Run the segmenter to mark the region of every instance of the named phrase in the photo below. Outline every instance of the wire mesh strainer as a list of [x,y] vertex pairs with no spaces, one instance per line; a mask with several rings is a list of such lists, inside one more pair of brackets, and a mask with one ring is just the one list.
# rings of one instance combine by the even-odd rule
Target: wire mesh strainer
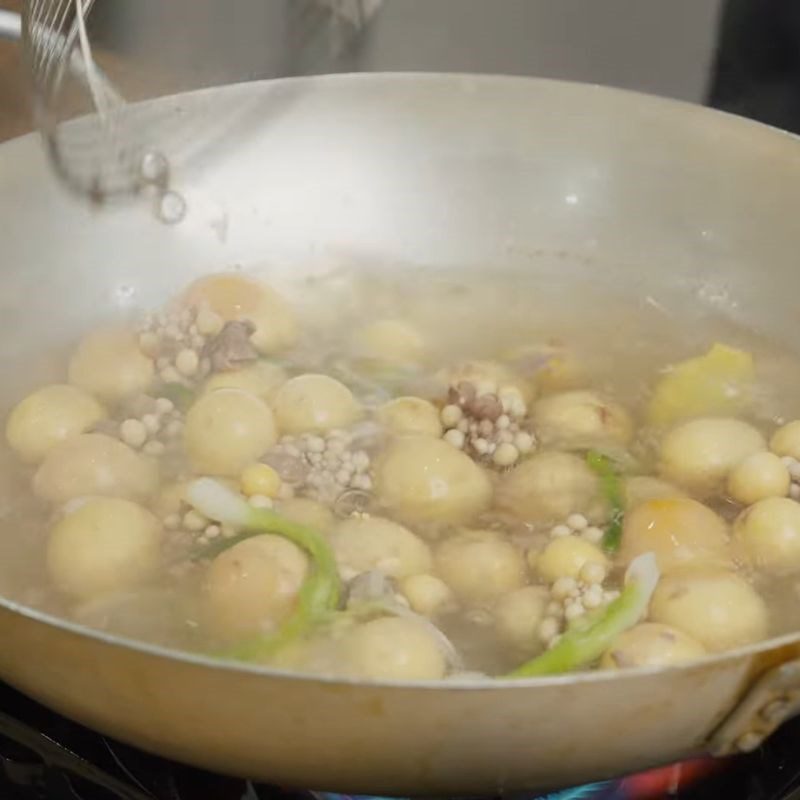
[[[146,126],[141,110],[128,105],[95,60],[88,30],[88,19],[95,0],[28,0],[23,17],[23,40],[32,81],[34,118],[44,136],[51,159],[58,173],[71,188],[98,200],[111,196],[139,191],[148,180],[157,182],[166,180],[166,160],[151,155]],[[143,165],[151,167],[149,174]]]
[[[106,53],[98,55],[93,46],[90,16],[96,0],[28,0],[23,15],[23,42],[32,79],[34,116],[56,171],[70,188],[99,202],[110,197],[137,193],[149,185],[155,185],[162,196],[169,191],[170,164],[177,155],[174,149],[190,139],[198,120],[172,113],[162,104],[126,102],[111,76]],[[351,46],[379,5],[381,0],[286,0],[286,46],[297,58],[288,67],[291,73],[314,72],[322,53],[342,52]],[[167,206],[180,211],[174,203]]]

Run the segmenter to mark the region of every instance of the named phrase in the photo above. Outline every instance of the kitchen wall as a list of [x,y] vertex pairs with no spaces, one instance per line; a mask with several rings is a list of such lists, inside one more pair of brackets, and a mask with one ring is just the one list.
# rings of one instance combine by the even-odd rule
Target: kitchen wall
[[426,69],[526,74],[609,84],[696,101],[703,99],[711,61],[721,0],[386,0],[358,59],[358,66],[365,70]]
[[[717,18],[722,0],[384,0],[357,51],[337,63],[323,58],[315,62],[316,69],[411,70],[448,70],[535,75],[603,83],[701,102],[713,53]],[[292,26],[292,16],[310,0],[120,0],[105,0],[95,6],[94,17],[105,16],[118,46],[146,51],[152,60],[163,62],[170,71],[183,70],[188,82],[217,83],[310,70],[291,57],[291,49],[313,31],[313,25]]]

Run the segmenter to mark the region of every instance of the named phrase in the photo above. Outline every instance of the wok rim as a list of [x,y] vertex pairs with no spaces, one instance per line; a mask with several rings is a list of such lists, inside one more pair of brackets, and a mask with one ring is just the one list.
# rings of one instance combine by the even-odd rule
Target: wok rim
[[228,659],[220,659],[186,650],[156,644],[94,629],[0,596],[0,608],[30,620],[72,635],[95,640],[102,644],[204,668],[222,669],[231,672],[293,680],[305,683],[320,683],[337,686],[410,690],[492,690],[563,686],[593,682],[611,682],[688,671],[701,666],[710,666],[757,655],[800,643],[800,632],[767,639],[757,643],[710,655],[683,664],[664,667],[636,667],[617,670],[588,670],[559,675],[528,678],[497,677],[429,680],[424,681],[368,680],[307,673]]
[[[410,82],[431,83],[438,81],[453,83],[470,82],[484,84],[515,84],[582,92],[624,98],[629,102],[683,112],[687,120],[689,115],[723,120],[732,127],[749,128],[786,140],[800,141],[800,134],[726,110],[709,107],[697,102],[594,82],[500,73],[409,71],[348,72],[239,81],[217,86],[210,86],[136,101],[129,104],[136,107],[173,102],[182,98],[219,94],[233,91],[262,90],[268,87],[321,86],[325,84],[354,83]],[[39,136],[41,132],[35,129],[0,142],[0,161],[8,145],[29,141]],[[61,123],[66,124],[92,115],[83,115]]]
[[[91,628],[0,595],[0,608],[32,622],[105,645],[133,651],[139,654],[183,663],[192,666],[297,682],[370,689],[388,689],[404,691],[497,691],[513,689],[568,686],[596,682],[616,682],[689,671],[700,666],[710,666],[756,656],[788,646],[800,644],[800,631],[775,637],[720,653],[711,654],[684,664],[662,667],[636,667],[617,670],[589,670],[554,676],[527,678],[494,677],[428,681],[368,680],[306,673],[210,656],[152,643]],[[351,72],[247,81],[198,89],[139,101],[133,105],[169,103],[183,98],[250,90],[254,92],[296,86],[323,87],[346,83],[442,83],[516,84],[543,89],[557,89],[621,98],[632,105],[673,111],[685,126],[692,118],[716,120],[731,129],[749,130],[776,139],[800,142],[800,135],[726,111],[708,107],[689,101],[595,83],[498,73],[487,74],[463,72],[390,71],[386,72],[355,73]],[[32,131],[0,143],[0,164],[12,147],[32,146],[38,132]]]

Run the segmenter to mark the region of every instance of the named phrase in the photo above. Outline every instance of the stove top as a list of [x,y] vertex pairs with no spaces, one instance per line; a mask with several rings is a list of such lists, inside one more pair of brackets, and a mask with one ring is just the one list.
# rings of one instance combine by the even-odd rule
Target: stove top
[[[55,714],[8,687],[0,683],[0,800],[351,800],[340,795],[316,791],[288,790],[219,776],[155,757],[105,737]],[[534,793],[508,795],[507,800],[656,800],[667,797],[679,800],[800,800],[800,718],[784,726],[763,748],[751,755],[725,761],[697,760],[617,780],[540,795]]]

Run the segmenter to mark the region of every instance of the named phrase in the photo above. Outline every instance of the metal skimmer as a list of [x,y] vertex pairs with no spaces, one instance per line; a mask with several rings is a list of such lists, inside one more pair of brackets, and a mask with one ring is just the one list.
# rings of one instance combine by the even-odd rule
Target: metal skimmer
[[[166,117],[149,103],[128,103],[97,62],[89,26],[94,0],[28,0],[22,20],[22,37],[32,81],[34,116],[56,171],[69,188],[96,201],[139,192],[148,186],[156,186],[160,206],[179,210],[165,221],[175,222],[183,215],[182,201],[168,189],[171,167],[196,132],[198,121],[173,115]],[[348,50],[381,3],[377,0],[290,0],[287,4],[287,50],[293,55],[285,66],[288,74],[315,72],[321,61]]]

